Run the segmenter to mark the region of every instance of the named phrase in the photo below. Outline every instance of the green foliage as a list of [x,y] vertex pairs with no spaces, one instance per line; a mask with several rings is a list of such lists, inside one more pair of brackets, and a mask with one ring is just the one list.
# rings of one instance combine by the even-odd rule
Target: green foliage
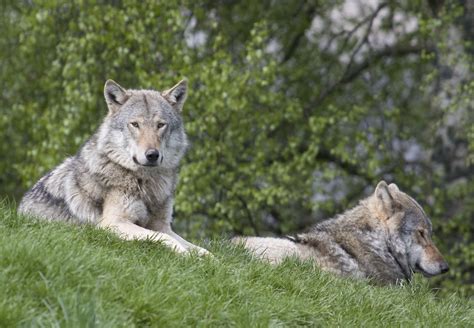
[[289,260],[279,266],[272,266],[250,258],[244,251],[219,242],[214,242],[209,245],[216,258],[183,257],[153,242],[125,242],[107,232],[85,226],[78,227],[60,223],[46,223],[16,216],[12,210],[1,204],[0,213],[0,287],[3,296],[0,302],[0,326],[131,327],[135,326],[168,327],[199,326],[205,327],[214,326],[262,327],[275,326],[378,326],[382,322],[389,327],[425,325],[429,326],[468,327],[474,319],[474,307],[472,303],[453,295],[440,299],[432,293],[424,280],[418,279],[411,285],[383,288],[371,286],[366,283],[337,278],[329,274],[321,273],[310,264]]
[[[345,210],[371,191],[379,180],[396,181],[401,188],[419,200],[432,218],[438,243],[452,265],[449,279],[441,279],[435,284],[446,287],[442,291],[456,290],[465,295],[473,295],[474,249],[473,235],[474,199],[473,158],[474,140],[472,100],[474,85],[472,77],[473,45],[464,21],[472,14],[455,1],[448,1],[435,14],[425,1],[389,2],[378,7],[362,6],[359,15],[333,19],[344,7],[343,1],[208,1],[176,3],[168,1],[3,1],[0,15],[0,77],[3,87],[0,105],[0,130],[4,134],[0,147],[0,193],[16,199],[44,173],[75,152],[97,127],[106,111],[102,91],[104,80],[111,78],[130,88],[166,89],[185,76],[190,80],[190,94],[184,109],[185,123],[193,145],[183,163],[175,208],[178,231],[193,237],[214,237],[226,234],[283,234],[303,229],[318,220]],[[446,147],[441,135],[446,137],[450,146]]]

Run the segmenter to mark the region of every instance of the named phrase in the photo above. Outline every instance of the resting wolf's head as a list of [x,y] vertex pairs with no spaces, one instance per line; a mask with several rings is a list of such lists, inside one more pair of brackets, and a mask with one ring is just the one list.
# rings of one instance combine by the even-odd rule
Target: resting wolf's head
[[185,101],[187,92],[187,81],[183,80],[170,89],[162,92],[150,90],[126,90],[112,80],[105,82],[104,95],[109,109],[109,113],[101,128],[99,142],[99,146],[107,155],[110,159],[127,168],[135,171],[142,168],[150,167],[176,168],[187,147],[187,140],[181,116],[181,112]]
[[406,277],[410,278],[412,272],[419,272],[428,277],[447,272],[449,268],[447,263],[431,239],[432,233],[432,225],[430,220],[421,207],[415,200],[403,192],[394,184],[387,185],[383,180],[377,186],[375,192],[371,198],[370,202],[373,212],[387,229],[388,240],[388,244],[391,251],[398,264],[403,270]]

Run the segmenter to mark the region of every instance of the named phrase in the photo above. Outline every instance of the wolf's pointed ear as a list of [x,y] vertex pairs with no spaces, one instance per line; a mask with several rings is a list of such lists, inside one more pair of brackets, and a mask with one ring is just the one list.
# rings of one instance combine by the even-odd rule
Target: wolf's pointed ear
[[395,183],[392,183],[388,186],[390,191],[393,195],[394,194],[399,193],[400,191],[398,187]]
[[110,111],[114,112],[122,105],[126,102],[129,97],[129,95],[126,90],[119,85],[119,84],[114,81],[110,79],[106,81],[104,88],[104,96],[107,103]]
[[377,207],[378,212],[383,219],[387,219],[393,214],[394,210],[394,199],[390,191],[390,189],[386,182],[382,180],[377,184],[374,195],[375,195]]
[[185,101],[187,96],[187,84],[188,84],[186,79],[183,79],[177,84],[171,88],[167,90],[162,92],[162,96],[170,103],[173,108],[179,112],[181,112]]

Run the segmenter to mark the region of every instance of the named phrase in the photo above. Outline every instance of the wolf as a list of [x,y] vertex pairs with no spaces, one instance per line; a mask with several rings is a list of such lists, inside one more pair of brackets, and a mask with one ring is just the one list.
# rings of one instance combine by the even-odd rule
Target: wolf
[[357,278],[367,278],[380,285],[395,284],[402,281],[410,281],[414,272],[419,272],[428,278],[449,271],[448,265],[432,241],[432,223],[422,208],[412,197],[401,191],[395,183],[389,185],[383,180],[377,185],[374,193],[367,198],[360,201],[357,206],[334,218],[326,220],[314,226],[307,232],[285,238],[239,237],[232,239],[234,243],[241,244],[253,254],[272,263],[280,263],[284,258],[291,257],[312,261],[323,270],[342,276]]
[[180,253],[187,253],[194,251],[201,255],[210,254],[207,250],[192,244],[180,237],[171,228],[174,195],[178,179],[179,164],[188,146],[188,143],[181,114],[187,94],[187,81],[183,80],[166,91],[124,89],[112,79],[105,82],[104,94],[109,112],[98,129],[89,140],[85,142],[76,155],[68,158],[58,166],[41,178],[23,197],[18,208],[19,213],[49,220],[60,220],[76,223],[86,223],[113,230],[125,239],[148,239],[161,242]]

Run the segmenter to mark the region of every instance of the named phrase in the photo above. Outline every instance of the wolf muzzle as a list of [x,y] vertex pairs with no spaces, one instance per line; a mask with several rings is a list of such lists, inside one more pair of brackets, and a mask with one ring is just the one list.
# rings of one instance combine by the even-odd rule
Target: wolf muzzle
[[145,156],[148,162],[151,163],[156,163],[158,160],[160,156],[160,155],[159,151],[155,148],[150,148],[145,152]]

